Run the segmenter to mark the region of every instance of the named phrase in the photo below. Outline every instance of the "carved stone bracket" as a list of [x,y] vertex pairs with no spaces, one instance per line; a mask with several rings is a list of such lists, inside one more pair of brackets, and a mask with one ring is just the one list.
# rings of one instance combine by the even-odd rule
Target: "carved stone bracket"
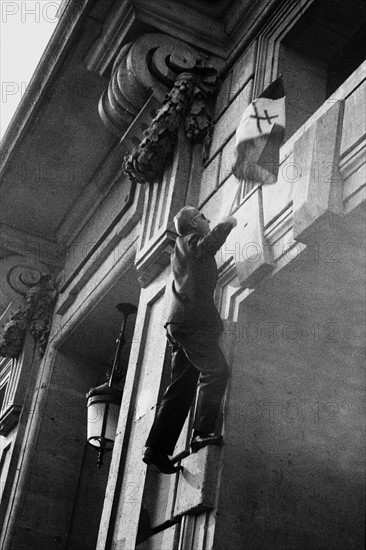
[[30,287],[24,299],[24,303],[10,318],[0,332],[0,356],[15,358],[19,357],[21,352],[27,328],[29,328],[33,337],[38,344],[41,354],[43,354],[46,347],[51,325],[52,314],[55,303],[57,292],[55,286],[53,274],[40,274],[37,283]]
[[188,139],[195,142],[203,142],[207,151],[213,125],[210,111],[206,99],[218,89],[218,72],[199,53],[183,42],[161,34],[148,34],[138,39],[135,43],[126,45],[122,49],[115,62],[108,90],[102,96],[99,107],[101,118],[112,131],[122,134],[133,121],[138,113],[151,95],[164,104],[144,133],[144,138],[125,159],[124,168],[131,180],[138,183],[152,182],[161,176],[164,167],[176,144],[179,128],[183,128]]
[[195,142],[204,142],[206,151],[208,149],[213,126],[211,115],[204,99],[205,93],[203,84],[196,75],[189,73],[182,73],[175,82],[173,88],[167,96],[163,106],[153,120],[150,126],[145,132],[145,136],[141,143],[135,147],[131,154],[125,157],[123,168],[132,181],[138,183],[147,183],[156,181],[161,175],[168,159],[174,150],[178,137],[178,130],[183,126],[188,139]]

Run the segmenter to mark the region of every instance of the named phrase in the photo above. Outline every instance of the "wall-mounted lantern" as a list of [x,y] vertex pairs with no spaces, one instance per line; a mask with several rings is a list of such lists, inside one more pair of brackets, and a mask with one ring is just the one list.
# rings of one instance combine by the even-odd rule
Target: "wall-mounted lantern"
[[112,368],[108,382],[92,389],[86,394],[88,411],[87,442],[99,451],[97,461],[98,469],[103,463],[103,457],[105,453],[112,450],[115,438],[119,413],[122,397],[122,390],[118,388],[116,384],[121,377],[121,373],[119,369],[120,358],[122,349],[125,343],[125,331],[127,319],[130,314],[136,313],[137,307],[129,303],[120,303],[116,307],[122,314],[122,323],[120,333],[116,342],[117,346]]

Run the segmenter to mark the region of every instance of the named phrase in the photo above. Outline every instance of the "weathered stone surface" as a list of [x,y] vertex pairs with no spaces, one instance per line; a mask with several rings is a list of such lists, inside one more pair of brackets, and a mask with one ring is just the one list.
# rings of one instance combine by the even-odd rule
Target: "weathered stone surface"
[[42,441],[42,451],[51,455],[61,457],[67,451],[67,459],[76,462],[81,461],[85,444],[85,433],[82,427],[86,425],[86,417],[85,394],[70,391],[62,391],[50,388],[48,394],[47,402],[44,409],[42,425],[39,434],[39,441]]
[[[275,536],[282,548],[330,547],[341,550],[352,537],[354,548],[361,547],[363,538],[364,480],[360,472],[365,437],[362,418],[364,406],[363,374],[361,358],[364,337],[358,327],[364,326],[363,268],[364,256],[357,241],[338,239],[336,253],[331,256],[327,240],[317,249],[310,247],[287,267],[265,281],[243,301],[236,327],[233,367],[225,415],[225,443],[222,449],[222,469],[215,535],[216,548],[227,548],[227,532],[232,533],[229,548],[242,548],[243,540],[251,541],[249,547],[270,548]],[[349,219],[349,228],[356,222]]]
[[[116,224],[119,228],[118,235],[119,242],[127,232],[122,229],[122,225],[130,226],[131,217],[135,224],[141,216],[143,202],[138,200],[140,189],[135,187],[128,181],[127,177],[122,175],[118,179],[118,183],[110,188],[107,195],[92,215],[88,208],[89,219],[85,221],[84,213],[84,226],[74,239],[68,250],[63,270],[60,276],[60,287],[62,292],[76,280],[83,267],[87,263],[95,265],[95,271],[105,256],[105,250],[112,250],[110,240],[113,234],[115,242]],[[83,213],[80,207],[78,214],[78,223]],[[60,238],[66,238],[61,233]],[[83,286],[79,282],[79,289]]]
[[136,547],[136,550],[169,550],[175,547],[179,533],[179,524],[176,524],[156,534],[151,537],[144,543],[142,543]]
[[[153,284],[145,292],[140,302],[140,312],[146,307],[141,319],[137,318],[137,323],[141,322],[139,338],[143,339],[144,345],[140,349],[137,357],[131,357],[130,366],[130,377],[133,372],[133,367],[136,360],[138,370],[137,377],[132,380],[127,378],[124,398],[129,406],[128,393],[133,391],[133,395],[131,407],[133,416],[128,437],[130,442],[127,448],[126,466],[123,472],[122,490],[118,494],[118,507],[117,512],[120,519],[114,534],[114,542],[126,538],[126,549],[134,546],[145,483],[145,477],[147,468],[141,459],[143,449],[155,415],[166,348],[166,336],[163,328],[166,304],[164,300],[164,295],[161,291],[156,294],[157,291]],[[121,412],[118,430],[123,428],[126,420],[126,411]],[[123,442],[119,439],[117,446],[121,446]]]
[[[209,512],[205,512],[200,514],[195,517],[193,538],[192,543],[192,549],[198,548],[204,548],[205,541],[206,537],[207,525],[207,516]],[[209,546],[206,547],[209,548]]]
[[263,207],[263,211],[264,225],[267,226],[278,214],[281,211],[293,201],[293,188],[299,177],[299,172],[293,160],[293,154],[291,153],[280,165],[278,174],[277,183],[272,185],[262,185]]
[[366,87],[366,82],[365,82],[355,89],[354,92],[345,99],[343,123],[342,128],[342,137],[340,149],[340,154],[342,155],[366,134],[366,117],[362,115],[365,101]]
[[180,515],[186,513],[192,513],[213,508],[215,504],[215,499],[217,487],[220,453],[221,449],[213,446],[208,446],[184,459],[182,463],[183,471],[179,473],[177,496],[174,511],[174,515]]
[[219,186],[227,179],[231,176],[232,172],[232,166],[234,162],[236,154],[236,139],[234,135],[225,146],[222,151],[221,156],[220,168],[219,179]]
[[213,158],[206,168],[204,170],[202,174],[200,190],[199,198],[198,203],[200,206],[208,197],[208,196],[214,192],[217,186],[218,182],[218,175],[221,157],[219,153],[217,156]]
[[107,481],[110,471],[111,453],[107,453],[103,459],[103,464],[102,468],[97,468],[96,463],[98,452],[89,445],[87,445],[85,451],[79,479],[77,494],[74,503],[68,543],[70,547],[79,550],[86,550],[89,548],[95,548],[95,543],[97,539],[102,509],[104,500]]
[[215,119],[218,119],[227,107],[229,102],[229,95],[232,76],[231,71],[222,82],[220,88],[219,92],[217,96],[215,104],[214,115]]
[[252,99],[252,79],[247,84],[234,100],[216,123],[215,125],[210,152],[210,157],[212,157],[223,145],[227,140],[235,131],[245,109],[248,106]]
[[242,89],[246,85],[248,81],[254,74],[255,63],[256,59],[257,43],[256,40],[245,52],[234,66],[232,70],[232,77],[230,89],[229,100],[233,99]]
[[176,150],[172,166],[167,168],[161,181],[146,186],[144,210],[142,221],[142,229],[139,240],[136,258],[136,268],[140,278],[141,286],[146,287],[170,264],[170,253],[173,247],[176,235],[173,220],[174,216],[184,204],[185,196],[189,182],[190,170],[190,164],[192,157],[192,147],[184,137],[181,133]]
[[[37,548],[37,550],[50,550],[50,548],[59,549],[57,548],[63,549],[66,542],[66,535],[60,531],[56,533],[52,534],[40,532],[41,531],[32,530],[27,527],[19,526],[17,530],[15,537],[13,541],[14,547],[18,550],[27,550],[31,548]],[[41,512],[37,505],[39,513]]]
[[151,527],[153,528],[171,519],[175,497],[176,481],[176,476],[161,475],[158,471],[154,471],[152,469],[147,471],[144,492],[144,499],[143,504],[149,513]]
[[202,210],[206,217],[210,219],[211,223],[211,227],[214,227],[221,219],[229,214],[232,205],[237,191],[239,182],[233,174],[210,198],[203,206]]
[[236,259],[236,268],[240,285],[251,288],[260,280],[270,272],[273,268],[270,258],[269,249],[264,237],[263,209],[262,190],[260,187],[251,193],[243,204],[235,213],[238,223],[237,227],[233,231],[233,236],[228,238],[226,245],[229,246],[234,238],[239,245],[239,259]]
[[328,227],[335,219],[334,215],[341,215],[343,210],[342,196],[343,192],[343,184],[339,169],[340,125],[342,120],[343,108],[341,101],[332,105],[300,138],[294,145],[294,163],[300,172],[300,176],[294,187],[293,203],[293,211],[294,239],[306,243],[312,241],[314,233],[321,231],[320,226]]

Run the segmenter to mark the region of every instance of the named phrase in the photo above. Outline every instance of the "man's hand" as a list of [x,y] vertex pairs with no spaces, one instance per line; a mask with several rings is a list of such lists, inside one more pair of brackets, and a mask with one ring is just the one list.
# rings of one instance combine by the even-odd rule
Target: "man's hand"
[[188,240],[188,245],[191,249],[195,249],[199,257],[208,254],[214,256],[219,249],[224,243],[226,239],[232,230],[237,224],[237,219],[232,216],[226,218],[219,223],[205,236],[201,236],[197,233],[193,233]]
[[227,222],[231,223],[232,227],[236,227],[237,223],[237,219],[233,216],[230,216],[228,217],[223,220],[226,223]]

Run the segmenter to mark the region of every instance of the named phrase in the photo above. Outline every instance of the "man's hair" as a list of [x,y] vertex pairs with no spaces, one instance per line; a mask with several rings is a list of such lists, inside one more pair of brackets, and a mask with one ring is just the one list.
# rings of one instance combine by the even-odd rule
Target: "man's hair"
[[187,234],[192,231],[192,227],[190,223],[193,219],[201,213],[197,209],[191,206],[185,206],[178,212],[174,218],[174,223],[176,231],[179,235],[183,235]]

